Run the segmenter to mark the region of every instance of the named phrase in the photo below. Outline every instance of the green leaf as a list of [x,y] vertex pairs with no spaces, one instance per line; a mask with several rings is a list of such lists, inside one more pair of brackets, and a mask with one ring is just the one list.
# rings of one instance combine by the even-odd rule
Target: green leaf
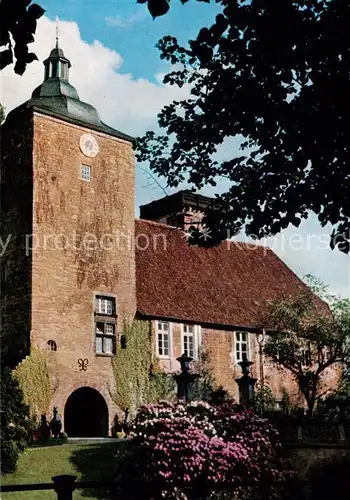
[[[222,194],[223,211],[212,223],[218,240],[228,231],[246,230],[247,235],[252,230],[261,236],[275,234],[292,222],[297,227],[310,211],[317,215],[323,227],[329,222],[334,225],[336,234],[349,234],[349,215],[348,155],[345,130],[350,129],[350,106],[343,104],[348,102],[349,72],[344,57],[350,50],[350,42],[343,20],[350,17],[350,2],[301,2],[283,2],[262,0],[258,2],[217,1],[223,8],[210,27],[203,27],[196,38],[183,47],[167,35],[157,45],[163,59],[183,69],[170,72],[164,79],[169,84],[189,88],[189,94],[180,101],[164,107],[158,116],[158,126],[164,129],[159,136],[142,143],[142,158],[148,160],[154,172],[165,177],[169,185],[174,186],[186,179],[191,188],[201,189],[204,185],[213,185],[221,178],[227,179],[227,191]],[[234,148],[226,162],[215,161],[214,155],[225,141],[234,141],[244,155],[237,156]],[[166,0],[150,0],[148,4],[155,17],[168,11],[169,6]],[[349,253],[349,241],[331,242],[331,247]],[[156,146],[163,136],[170,136],[173,144],[166,148]]]
[[4,69],[7,66],[13,62],[13,56],[11,48],[6,50],[0,52],[0,70]]
[[21,60],[17,60],[16,64],[15,65],[14,70],[16,74],[23,75],[24,72],[26,68],[26,64],[25,62]]
[[170,7],[168,1],[169,0],[148,0],[148,7],[149,11],[153,18],[159,17],[165,15],[168,11]]
[[45,9],[44,9],[37,4],[33,4],[28,7],[28,13],[36,19],[38,19],[44,15],[45,11]]
[[34,60],[38,60],[38,58],[35,53],[28,53],[26,57],[26,62],[27,64],[33,62]]

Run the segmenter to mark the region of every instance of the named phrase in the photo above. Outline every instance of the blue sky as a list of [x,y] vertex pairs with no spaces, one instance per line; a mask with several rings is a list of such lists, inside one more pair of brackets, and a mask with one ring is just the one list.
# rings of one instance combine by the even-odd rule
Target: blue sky
[[114,0],[106,1],[86,0],[64,0],[60,2],[56,0],[47,0],[39,2],[46,11],[46,15],[52,19],[56,16],[63,20],[78,22],[82,38],[90,43],[97,39],[107,46],[115,49],[123,55],[124,60],[123,71],[132,73],[136,78],[140,77],[153,80],[155,74],[164,69],[165,63],[159,59],[159,52],[155,47],[158,40],[164,36],[170,34],[176,37],[182,43],[186,43],[190,38],[195,38],[199,29],[205,25],[210,26],[220,8],[214,3],[208,4],[192,0],[183,6],[179,0],[172,0],[169,14],[153,20],[148,11],[146,4],[137,4],[135,0]]
[[[199,29],[205,25],[210,26],[219,8],[213,1],[210,5],[192,0],[184,5],[178,0],[172,0],[170,12],[165,16],[152,21],[145,4],[136,4],[136,0],[112,0],[108,1],[84,0],[37,0],[46,10],[46,16],[39,20],[35,42],[32,48],[40,59],[30,65],[22,78],[14,74],[12,68],[7,68],[3,73],[0,100],[9,111],[29,98],[34,88],[42,82],[43,76],[42,62],[48,55],[55,42],[55,18],[59,18],[60,45],[71,62],[70,81],[77,89],[82,100],[95,106],[106,123],[133,136],[141,136],[146,130],[155,129],[157,114],[164,105],[187,96],[189,90],[162,85],[162,76],[170,68],[160,57],[155,45],[161,37],[169,34],[178,38],[181,43],[195,37]],[[350,264],[349,257],[336,250],[331,252],[327,244],[329,228],[322,228],[314,215],[297,228],[291,226],[275,237],[261,241],[273,248],[278,255],[301,277],[309,273],[319,277],[337,293],[350,296]],[[139,206],[164,196],[163,191],[136,166],[136,216]],[[225,142],[221,155],[228,158],[233,157],[237,152],[237,139],[231,139]],[[210,195],[226,186],[221,185],[216,189],[207,187],[201,192]],[[165,186],[165,181],[161,178],[160,183]]]

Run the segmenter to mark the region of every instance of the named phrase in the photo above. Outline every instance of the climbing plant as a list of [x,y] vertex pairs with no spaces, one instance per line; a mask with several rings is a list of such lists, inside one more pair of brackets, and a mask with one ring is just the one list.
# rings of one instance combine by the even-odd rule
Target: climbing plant
[[174,386],[174,381],[162,372],[152,350],[152,345],[151,322],[143,320],[135,320],[130,324],[125,323],[122,328],[120,345],[117,344],[116,353],[112,360],[112,364],[115,381],[115,390],[112,396],[115,402],[122,411],[129,409],[130,413],[134,414],[139,406],[143,404],[161,399],[166,399],[171,392]]
[[174,398],[176,394],[176,384],[175,379],[171,376],[167,375],[162,369],[157,358],[156,357],[153,361],[151,368],[149,389],[147,397],[148,402],[152,403],[163,400],[170,400]]
[[29,407],[30,417],[34,420],[39,421],[41,415],[48,412],[51,399],[51,386],[47,363],[46,354],[41,350],[37,348],[32,348],[30,354],[18,365],[14,371],[14,377],[18,382],[20,388],[23,392],[24,402]]
[[149,388],[149,376],[152,359],[151,342],[151,330],[149,321],[134,320],[131,324],[124,323],[122,330],[122,336],[123,342],[117,346],[115,355],[112,360],[113,369],[115,380],[115,390],[114,399],[117,405],[124,411],[127,409],[132,413],[145,401]]

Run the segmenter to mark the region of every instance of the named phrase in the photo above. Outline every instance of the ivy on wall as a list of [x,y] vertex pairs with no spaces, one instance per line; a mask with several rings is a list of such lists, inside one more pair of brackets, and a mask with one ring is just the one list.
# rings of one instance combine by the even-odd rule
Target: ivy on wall
[[175,383],[172,378],[163,373],[158,363],[153,354],[152,343],[151,322],[144,320],[134,320],[130,325],[125,323],[122,330],[121,338],[123,341],[117,346],[115,355],[112,359],[112,364],[115,381],[115,391],[112,395],[114,401],[122,411],[128,409],[131,414],[135,413],[137,408],[143,404],[163,399],[169,399],[175,392]]
[[14,377],[17,379],[20,387],[23,392],[24,401],[29,407],[30,416],[35,420],[39,421],[42,414],[47,413],[49,410],[51,399],[51,386],[47,362],[46,353],[37,348],[32,348],[30,354],[17,366],[13,372]]
[[147,403],[162,401],[160,400],[170,400],[175,398],[177,392],[177,388],[175,380],[172,376],[167,375],[162,369],[157,358],[155,357],[152,364],[151,368],[149,384],[149,389],[147,397]]

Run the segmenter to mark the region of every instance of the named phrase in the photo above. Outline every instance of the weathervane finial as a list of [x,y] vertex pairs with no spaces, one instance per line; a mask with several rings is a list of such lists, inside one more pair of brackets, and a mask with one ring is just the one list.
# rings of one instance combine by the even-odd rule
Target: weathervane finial
[[56,48],[58,49],[59,33],[58,21],[56,18]]

